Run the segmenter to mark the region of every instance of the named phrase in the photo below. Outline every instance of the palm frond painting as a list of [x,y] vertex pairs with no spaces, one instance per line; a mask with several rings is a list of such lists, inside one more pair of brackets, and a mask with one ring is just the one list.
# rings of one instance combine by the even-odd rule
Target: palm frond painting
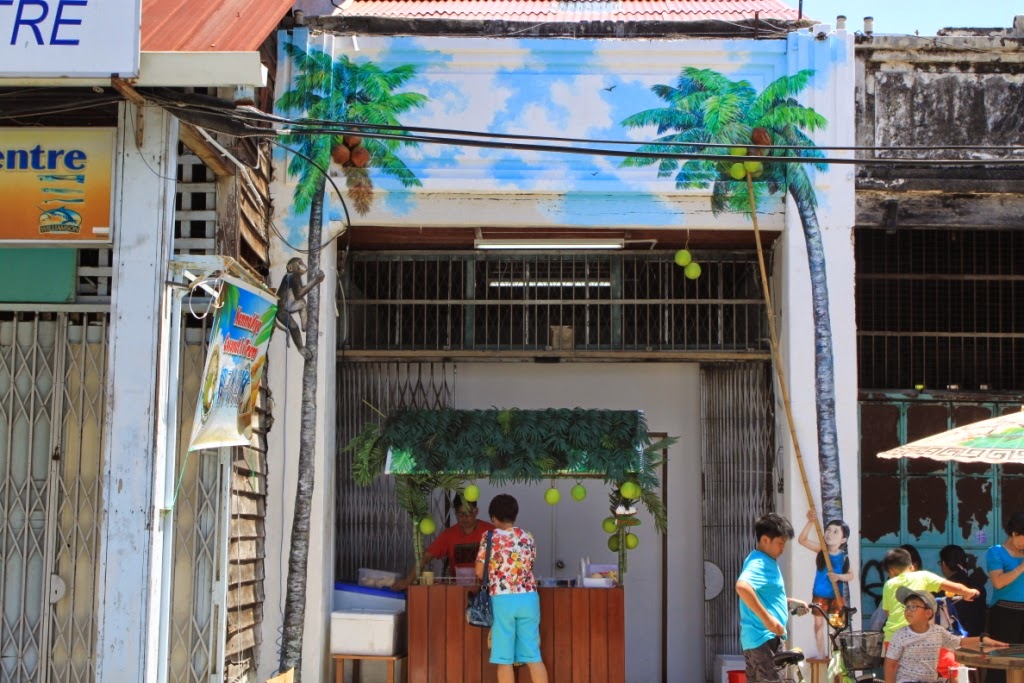
[[[372,62],[355,62],[345,55],[334,58],[320,50],[306,51],[292,44],[285,44],[284,51],[293,61],[297,75],[293,87],[279,98],[277,105],[283,112],[297,112],[307,119],[349,123],[401,126],[400,116],[427,103],[427,96],[416,92],[400,91],[417,73],[414,65],[401,65],[386,71]],[[421,182],[397,154],[401,146],[416,147],[417,142],[394,139],[380,140],[352,134],[281,136],[285,144],[296,147],[323,169],[329,168],[332,161],[342,167],[349,197],[360,214],[366,214],[371,208],[374,189],[369,169],[397,179],[404,187],[421,186]],[[322,198],[325,185],[323,174],[305,158],[295,155],[289,163],[288,174],[300,178],[294,192],[295,211],[302,212],[311,209],[318,196]],[[389,134],[401,136],[408,133],[388,130]]]
[[796,99],[810,82],[814,71],[806,70],[775,80],[759,92],[746,80],[734,80],[714,70],[685,67],[672,85],[655,85],[651,91],[663,102],[663,106],[635,113],[621,122],[628,129],[655,128],[657,136],[653,142],[640,146],[637,151],[649,153],[709,153],[708,149],[698,144],[722,144],[722,161],[628,157],[621,165],[627,167],[656,167],[659,178],[673,178],[676,189],[710,188],[713,213],[738,212],[750,214],[752,209],[744,172],[731,175],[734,164],[729,162],[725,147],[738,155],[747,155],[746,145],[786,145],[797,149],[771,149],[764,156],[764,162],[747,162],[755,178],[755,201],[759,203],[773,195],[788,193],[794,200],[804,232],[810,273],[815,342],[816,411],[823,519],[841,519],[843,515],[835,409],[834,371],[825,256],[817,214],[817,196],[807,169],[825,171],[824,164],[785,162],[786,157],[823,158],[810,135],[828,126],[825,118]]
[[[280,110],[316,120],[400,126],[399,116],[426,103],[426,95],[399,91],[417,73],[413,66],[399,66],[388,71],[371,62],[356,62],[343,55],[336,59],[322,50],[305,50],[292,44],[283,44],[284,54],[291,60],[295,76],[292,86],[276,102]],[[421,185],[419,180],[396,154],[401,145],[415,145],[414,141],[369,139],[361,135],[285,135],[282,141],[302,154],[294,154],[288,164],[288,175],[298,178],[293,194],[294,211],[298,214],[308,211],[308,273],[319,273],[326,181],[332,160],[342,166],[348,197],[360,215],[369,212],[374,197],[370,169],[398,179],[405,187]],[[299,440],[297,489],[295,498],[279,670],[301,672],[301,663],[312,499],[315,476],[315,451],[316,441],[320,289],[317,285],[307,293],[306,350],[302,378],[301,426]]]

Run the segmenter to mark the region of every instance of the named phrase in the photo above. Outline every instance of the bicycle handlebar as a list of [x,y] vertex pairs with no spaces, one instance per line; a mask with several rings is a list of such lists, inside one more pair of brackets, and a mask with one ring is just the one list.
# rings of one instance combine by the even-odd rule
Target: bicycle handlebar
[[[838,614],[845,619],[859,611],[857,609],[844,604],[836,614]],[[813,602],[807,604],[807,608],[811,611],[815,611],[827,620],[830,615],[819,605]],[[800,609],[794,609],[789,612],[795,615]]]

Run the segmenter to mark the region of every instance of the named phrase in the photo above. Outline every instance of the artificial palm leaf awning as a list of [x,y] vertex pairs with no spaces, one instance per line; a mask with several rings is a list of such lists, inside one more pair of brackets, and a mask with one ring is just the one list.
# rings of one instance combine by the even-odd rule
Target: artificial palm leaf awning
[[400,410],[389,415],[381,428],[381,446],[386,447],[388,455],[385,472],[396,475],[439,474],[445,473],[487,477],[495,481],[532,481],[560,476],[599,476],[611,481],[624,481],[630,473],[635,476],[648,469],[645,452],[652,445],[643,413],[636,411],[588,410],[578,408],[535,410],[501,409],[479,410]]
[[497,483],[538,481],[556,477],[599,477],[610,482],[634,481],[649,491],[659,485],[655,469],[661,462],[661,451],[676,441],[672,437],[652,442],[643,413],[639,411],[564,409],[527,410],[494,408],[489,410],[427,410],[405,409],[394,411],[386,416],[382,424],[371,423],[343,449],[353,452],[353,477],[358,484],[367,485],[378,475],[391,474],[407,477],[454,477],[458,479],[487,478]]
[[664,462],[662,451],[677,441],[675,437],[664,437],[652,442],[643,412],[576,409],[521,410],[496,408],[488,410],[397,410],[385,416],[382,424],[370,423],[342,449],[352,453],[352,480],[364,487],[383,474],[396,475],[396,500],[414,522],[430,514],[429,496],[435,490],[459,491],[472,479],[489,479],[492,483],[534,482],[561,477],[574,478],[597,477],[613,485],[609,498],[613,512],[622,503],[630,503],[622,497],[620,487],[626,482],[636,483],[639,500],[654,517],[656,530],[663,533],[668,523],[663,504],[656,492],[660,484],[658,470]]

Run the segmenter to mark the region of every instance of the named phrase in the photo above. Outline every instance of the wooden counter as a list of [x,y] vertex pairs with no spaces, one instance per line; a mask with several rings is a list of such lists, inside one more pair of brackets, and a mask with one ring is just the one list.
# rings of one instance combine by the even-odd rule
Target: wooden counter
[[[540,588],[541,609],[541,651],[550,679],[559,683],[623,683],[625,679],[624,592],[622,588],[603,589],[573,588]],[[468,625],[464,618],[470,587],[436,584],[432,586],[410,586],[408,590],[407,615],[408,631],[408,683],[493,683],[496,679],[496,667],[488,661],[487,630]],[[526,667],[516,667],[517,683],[527,683],[532,680]]]
[[957,662],[962,665],[980,670],[994,669],[1006,671],[1006,683],[1024,683],[1024,647],[1012,645],[1008,648],[994,649],[984,653],[975,650],[959,649],[954,652]]

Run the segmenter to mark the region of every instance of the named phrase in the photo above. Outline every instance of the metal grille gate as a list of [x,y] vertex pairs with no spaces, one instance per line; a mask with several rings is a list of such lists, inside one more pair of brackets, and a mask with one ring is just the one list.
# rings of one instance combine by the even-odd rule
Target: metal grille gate
[[738,576],[744,558],[751,548],[753,520],[774,508],[773,483],[775,476],[774,398],[770,364],[764,363],[743,363],[739,364],[702,364],[701,369],[701,419],[703,514],[703,550],[705,562],[713,563],[723,572],[725,588],[714,598],[705,602],[705,680],[714,681],[714,655],[739,653],[738,597],[731,588]]
[[[337,464],[335,570],[337,579],[355,580],[358,568],[365,567],[404,572],[413,564],[411,525],[405,512],[396,505],[393,477],[381,477],[368,487],[355,486],[351,474],[351,455],[340,451],[369,422],[380,421],[380,415],[374,408],[386,414],[399,407],[439,408],[454,405],[455,365],[441,363],[343,363],[338,364],[338,426],[339,460]],[[444,520],[444,510],[435,517]],[[444,505],[439,498],[434,505]]]
[[55,681],[78,683],[92,681],[96,623],[95,600],[99,544],[108,313],[98,312],[2,313],[0,319],[0,682]]
[[206,326],[195,327],[196,320],[186,313],[183,321],[179,385],[178,450],[174,465],[177,481],[174,503],[174,537],[168,672],[168,681],[172,683],[196,683],[218,679],[223,672],[224,614],[224,598],[227,567],[227,543],[224,536],[229,533],[229,490],[230,478],[228,450],[187,452],[208,344],[209,332]]

